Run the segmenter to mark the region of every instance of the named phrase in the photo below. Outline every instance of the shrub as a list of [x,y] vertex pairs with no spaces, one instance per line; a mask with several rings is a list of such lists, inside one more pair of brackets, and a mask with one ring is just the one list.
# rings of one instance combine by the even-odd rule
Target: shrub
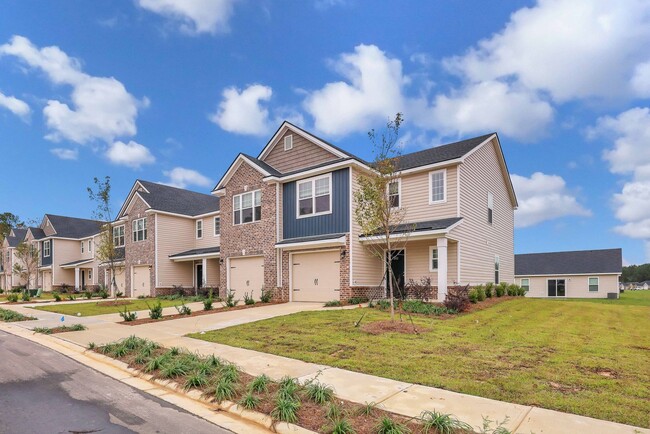
[[37,319],[32,317],[28,317],[12,310],[9,310],[0,308],[0,321],[9,322],[21,321]]
[[501,297],[505,295],[507,288],[508,285],[507,284],[503,282],[496,286],[496,288],[495,292],[497,297]]
[[333,421],[333,425],[330,431],[333,434],[356,434],[356,432],[350,423],[345,419],[338,419],[340,420]]
[[67,299],[68,297],[68,300],[72,301],[76,300],[76,296],[71,293],[69,293]]
[[470,303],[469,294],[469,286],[463,287],[450,287],[446,295],[444,302],[445,307],[449,310],[457,312],[462,312],[466,311],[469,307]]
[[164,378],[174,378],[185,375],[189,372],[186,365],[179,360],[170,360],[164,364],[160,370],[160,375]]
[[393,420],[386,416],[384,416],[379,422],[374,431],[378,434],[405,434],[410,432],[407,427]]
[[94,350],[96,348],[96,344],[93,342],[89,342],[87,346],[88,349],[90,350]]
[[492,298],[494,289],[494,284],[490,282],[485,285],[485,293],[487,298]]
[[190,315],[192,312],[191,308],[190,308],[183,302],[179,308],[179,306],[175,306],[176,309],[180,315]]
[[440,314],[448,313],[448,309],[444,307],[430,303],[426,303],[420,300],[406,300],[402,302],[402,309],[407,312],[420,314],[431,315],[442,315]]
[[456,418],[450,415],[437,412],[438,411],[423,411],[420,416],[423,430],[425,434],[431,433],[444,434],[452,434],[459,431],[464,432],[472,432],[473,430],[471,425],[460,421]]
[[224,306],[227,307],[231,308],[236,306],[239,302],[239,300],[235,300],[235,294],[233,290],[232,289],[228,289],[226,294],[226,298],[224,302]]
[[239,380],[239,371],[234,364],[226,364],[221,367],[221,379],[229,381],[235,383]]
[[369,299],[366,297],[351,297],[351,298],[347,300],[347,303],[351,305],[361,304],[369,302]]
[[327,410],[326,416],[329,420],[336,421],[341,420],[343,416],[343,412],[341,406],[335,403],[331,403],[333,404],[330,404]]
[[368,416],[373,416],[375,412],[377,405],[374,401],[369,403],[367,402],[359,409],[358,413],[361,415]]
[[484,285],[480,285],[476,288],[478,296],[478,301],[481,302],[485,300],[486,298],[486,294]]
[[257,408],[259,406],[260,402],[260,398],[257,397],[250,391],[243,395],[239,403],[241,406],[249,410],[253,410]]
[[255,301],[253,297],[253,291],[251,291],[250,297],[247,291],[244,294],[244,301],[245,305],[254,305],[255,303]]
[[272,299],[272,295],[271,291],[265,291],[263,287],[261,290],[260,301],[263,303],[269,303]]
[[61,293],[65,294],[69,292],[70,288],[70,285],[64,283],[60,285],[60,289]]
[[53,292],[52,295],[54,299],[56,302],[60,302],[62,299],[61,295],[59,293],[55,292]]
[[323,384],[317,381],[308,384],[305,391],[307,398],[316,403],[317,404],[321,405],[332,400],[334,393],[333,389],[329,386]]
[[406,298],[425,301],[431,299],[433,292],[430,277],[422,277],[418,282],[413,279],[409,279],[408,283],[406,283],[405,288]]
[[30,301],[31,298],[28,292],[26,291],[22,293],[21,299],[23,302],[27,302]]
[[333,300],[326,302],[324,305],[324,307],[337,307],[342,305],[340,301],[341,300]]
[[125,307],[123,312],[119,312],[119,315],[123,318],[125,322],[129,322],[133,321],[137,319],[137,312],[130,312],[127,307]]
[[18,302],[19,298],[18,294],[16,294],[12,293],[7,296],[7,301],[11,303],[13,303]]
[[207,311],[212,310],[213,308],[213,300],[211,297],[204,300],[203,301],[204,310]]
[[468,294],[470,301],[472,304],[476,304],[478,301],[478,296],[479,298],[478,291],[476,288],[474,288],[470,290]]
[[[381,310],[383,311],[391,309],[390,308],[390,300],[378,300],[377,303],[377,307]],[[399,300],[395,299],[393,305],[394,303],[394,307],[397,307],[398,305],[398,301]]]
[[106,288],[102,288],[98,293],[99,296],[103,299],[107,299],[109,296],[109,292]]
[[293,399],[278,398],[276,402],[276,406],[271,413],[271,418],[289,423],[294,423],[298,421],[297,412],[300,407],[300,402]]
[[296,380],[290,377],[286,376],[281,379],[279,383],[280,387],[278,391],[278,399],[289,400],[296,400],[296,394],[299,388],[299,385]]
[[517,287],[516,294],[518,296],[525,296],[525,295],[527,291],[522,287],[515,285]]
[[148,302],[147,305],[148,309],[149,307],[149,317],[152,319],[158,319],[162,318],[163,314],[163,309],[160,301],[156,301],[158,302],[152,306],[154,307],[149,306]]
[[250,384],[249,387],[252,392],[261,393],[268,391],[268,386],[271,380],[267,375],[261,374],[253,379]]
[[124,295],[125,294],[121,291],[116,291],[115,296],[117,298],[123,297]]
[[92,292],[90,291],[85,291],[83,294],[84,297],[89,300],[92,298]]
[[183,387],[187,390],[194,388],[199,388],[205,386],[208,382],[207,378],[205,374],[200,372],[195,372],[188,376]]
[[236,393],[236,386],[233,381],[223,378],[221,378],[217,384],[215,388],[215,398],[217,402],[221,402],[225,400],[231,400],[235,397]]

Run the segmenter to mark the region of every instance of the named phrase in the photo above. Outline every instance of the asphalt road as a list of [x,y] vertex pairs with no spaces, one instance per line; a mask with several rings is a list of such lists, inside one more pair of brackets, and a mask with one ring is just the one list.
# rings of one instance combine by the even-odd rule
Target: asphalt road
[[56,352],[21,338],[0,331],[0,434],[97,433],[210,433],[225,434],[231,432],[191,414],[177,407],[106,376]]

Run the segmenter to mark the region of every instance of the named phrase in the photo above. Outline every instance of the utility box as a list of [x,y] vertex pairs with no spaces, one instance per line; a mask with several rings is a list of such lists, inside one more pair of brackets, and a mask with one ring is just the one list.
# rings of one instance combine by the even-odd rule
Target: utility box
[[607,294],[607,299],[618,299],[619,297],[618,298],[618,293],[615,293],[611,292]]

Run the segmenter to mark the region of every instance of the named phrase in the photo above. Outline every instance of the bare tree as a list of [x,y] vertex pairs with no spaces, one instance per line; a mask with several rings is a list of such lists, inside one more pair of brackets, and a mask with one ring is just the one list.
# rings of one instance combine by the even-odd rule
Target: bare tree
[[31,242],[27,241],[23,241],[15,248],[15,254],[18,262],[14,264],[13,271],[21,277],[21,279],[26,279],[26,289],[30,289],[32,282],[36,282],[37,272],[39,264],[39,249]]
[[[405,224],[405,210],[399,202],[403,199],[399,196],[399,171],[400,147],[398,141],[400,128],[404,120],[401,113],[397,113],[394,120],[388,121],[384,131],[378,135],[373,128],[368,134],[374,149],[375,158],[372,166],[374,170],[368,173],[361,174],[358,179],[358,187],[353,194],[355,205],[355,220],[360,227],[362,235],[373,238],[366,246],[367,251],[381,260],[385,267],[386,273],[384,277],[389,292],[391,320],[394,320],[395,312],[394,307],[395,290],[399,284],[392,270],[392,263],[396,253],[404,248],[412,228]],[[399,238],[393,237],[399,231]]]
[[106,264],[111,276],[110,287],[113,294],[117,295],[117,287],[115,275],[116,264],[120,258],[117,251],[114,240],[112,223],[113,217],[110,201],[111,184],[109,176],[105,176],[104,180],[102,181],[94,177],[95,191],[89,187],[87,189],[90,200],[96,202],[96,209],[93,213],[94,218],[103,222],[99,237],[99,241],[96,248],[95,255],[99,262]]

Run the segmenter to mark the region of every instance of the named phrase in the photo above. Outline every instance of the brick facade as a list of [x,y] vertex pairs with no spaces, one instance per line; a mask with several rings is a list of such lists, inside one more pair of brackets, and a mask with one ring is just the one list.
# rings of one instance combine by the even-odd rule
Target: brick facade
[[[277,289],[277,259],[275,246],[277,230],[276,221],[276,184],[270,184],[262,181],[263,175],[246,163],[242,162],[225,187],[226,195],[221,197],[220,207],[221,211],[221,244],[220,293],[221,297],[225,297],[228,287],[227,280],[228,272],[227,267],[229,258],[248,256],[264,256],[264,290],[272,290],[276,295]],[[241,193],[261,190],[261,221],[237,225],[233,225],[233,196]]]
[[[132,204],[128,210],[128,219],[125,223],[125,288],[126,296],[131,296],[132,287],[131,282],[132,270],[133,266],[142,265],[150,265],[150,280],[151,296],[155,295],[155,230],[155,214],[144,214],[148,207],[138,196],[134,196]],[[132,230],[134,220],[147,217],[147,236],[146,240],[134,242]]]

